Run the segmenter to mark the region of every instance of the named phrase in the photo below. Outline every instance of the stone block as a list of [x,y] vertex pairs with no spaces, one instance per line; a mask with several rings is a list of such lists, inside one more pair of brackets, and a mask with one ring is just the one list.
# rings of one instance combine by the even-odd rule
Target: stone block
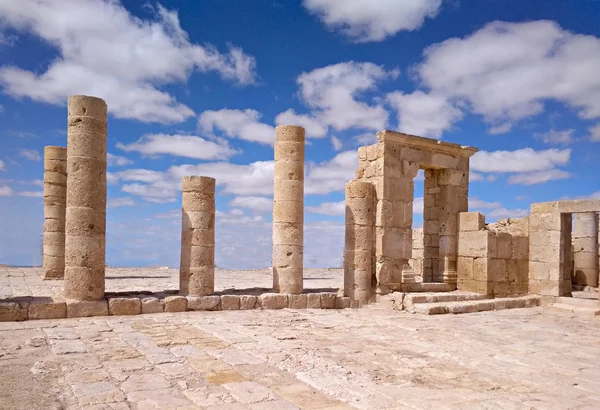
[[459,280],[474,280],[473,262],[473,258],[460,256],[457,259],[457,274]]
[[131,297],[112,297],[108,299],[108,304],[109,314],[114,316],[129,315],[136,315],[141,313],[141,302],[139,298]]
[[282,309],[288,306],[288,294],[270,293],[265,293],[260,295],[259,299],[260,303],[262,309]]
[[109,312],[108,307],[108,302],[105,298],[100,300],[89,301],[69,300],[66,301],[67,313],[68,318],[84,317],[101,316],[108,316]]
[[307,308],[310,309],[320,309],[321,307],[321,298],[319,293],[308,293],[307,296]]
[[0,302],[0,322],[15,321],[22,321],[27,320],[28,316],[29,301],[27,300],[8,299]]
[[512,259],[512,252],[513,246],[512,242],[513,240],[511,234],[502,232],[497,233],[497,257],[505,259]]
[[294,309],[306,309],[307,307],[307,295],[305,294],[299,294],[297,295],[293,294],[289,294],[288,297],[289,304],[289,308]]
[[336,295],[335,293],[327,292],[324,292],[320,293],[320,298],[321,308],[324,309],[335,309],[336,305]]
[[529,228],[530,232],[541,231],[561,231],[561,213],[532,213],[529,217]]
[[487,257],[495,257],[497,250],[496,236],[494,232],[486,231],[460,231],[458,238],[458,255],[462,256],[478,258]]
[[257,296],[253,295],[244,295],[240,296],[240,310],[251,310],[256,308],[257,302]]
[[221,304],[221,298],[216,295],[211,296],[187,296],[187,309],[194,311],[213,311],[220,310]]
[[558,203],[556,202],[545,202],[541,203],[537,203],[531,204],[530,209],[531,214],[536,213],[551,213],[558,212]]
[[30,320],[35,319],[56,319],[67,317],[66,304],[64,301],[55,301],[51,298],[32,298],[32,299],[29,305],[28,313],[28,317]]
[[238,295],[221,295],[221,310],[239,310],[240,308],[240,296]]
[[348,297],[336,297],[336,303],[335,308],[338,309],[345,309],[350,307],[351,299]]
[[525,236],[513,236],[512,243],[512,258],[517,259],[522,259],[529,260],[529,237]]
[[164,312],[185,312],[187,309],[187,298],[184,296],[169,296],[164,298]]
[[164,311],[164,305],[162,301],[155,297],[146,297],[141,300],[141,313],[143,314],[160,313]]
[[412,256],[412,230],[409,228],[387,228],[377,227],[375,230],[375,253],[391,259],[410,259]]
[[488,266],[489,258],[473,258],[473,279],[477,281],[481,281],[486,282],[488,281]]

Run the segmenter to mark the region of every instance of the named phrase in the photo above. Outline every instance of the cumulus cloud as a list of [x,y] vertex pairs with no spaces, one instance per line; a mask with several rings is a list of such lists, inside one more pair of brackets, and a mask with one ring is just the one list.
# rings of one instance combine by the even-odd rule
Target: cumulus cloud
[[127,158],[120,156],[114,155],[110,153],[107,153],[107,165],[110,166],[124,166],[132,164],[134,162]]
[[223,109],[218,111],[208,110],[200,114],[198,121],[198,128],[208,134],[212,134],[218,130],[225,136],[231,138],[237,138],[248,141],[271,145],[274,145],[275,131],[274,127],[260,122],[261,115],[258,111],[251,109],[241,110]]
[[507,209],[499,202],[488,202],[475,197],[469,197],[469,211],[479,211],[485,215],[488,222],[490,222],[498,219],[509,218],[517,218],[527,216],[529,212],[525,209]]
[[306,211],[311,213],[327,215],[332,216],[340,216],[345,214],[345,200],[338,202],[326,202],[322,203],[317,206],[310,206],[306,207]]
[[512,184],[531,185],[543,183],[553,180],[569,179],[572,175],[571,173],[563,170],[555,169],[550,169],[552,170],[539,171],[514,175],[513,175],[508,178],[508,182]]
[[543,133],[534,133],[534,138],[538,139],[547,144],[564,145],[570,144],[574,141],[573,134],[575,131],[575,129],[557,130],[552,129],[547,132]]
[[589,128],[590,135],[590,139],[591,141],[600,142],[600,123],[597,124]]
[[29,160],[34,161],[41,161],[41,156],[39,152],[35,150],[29,149],[20,149],[19,151],[19,155]]
[[256,196],[237,196],[231,200],[228,204],[231,207],[236,207],[245,208],[260,212],[271,212],[273,205],[273,199],[271,198]]
[[345,35],[356,42],[365,42],[380,41],[401,31],[414,31],[423,25],[425,18],[433,18],[438,14],[441,4],[441,0],[412,0],[408,1],[388,0],[304,0],[303,5],[310,12],[318,17],[321,22],[331,29],[339,30]]
[[278,125],[296,125],[304,127],[308,138],[322,138],[327,135],[328,127],[317,120],[307,115],[300,114],[296,114],[293,109],[289,109],[277,115],[274,122]]
[[530,148],[525,148],[513,151],[478,151],[471,159],[471,169],[475,171],[486,172],[499,172],[503,173],[510,172],[525,172],[546,170],[550,170],[556,166],[569,164],[571,149],[566,149],[562,150],[552,149],[537,151]]
[[312,115],[321,123],[329,125],[339,131],[354,128],[370,129],[379,130],[385,128],[388,120],[388,113],[382,105],[378,104],[371,105],[357,99],[362,93],[374,89],[376,85],[386,79],[395,78],[400,74],[397,70],[386,71],[383,67],[367,62],[356,62],[350,61],[319,68],[309,72],[302,73],[297,80],[300,90],[300,94],[304,101],[313,111]]
[[109,197],[107,201],[107,208],[113,208],[129,206],[135,206],[136,204],[132,197]]
[[9,65],[0,66],[0,83],[6,93],[16,98],[28,97],[34,100],[59,105],[64,104],[69,94],[85,94],[97,96],[106,100],[111,114],[118,118],[128,118],[146,122],[170,123],[182,121],[195,114],[190,108],[176,100],[174,96],[158,88],[170,84],[185,83],[194,72],[216,72],[224,79],[243,84],[255,83],[255,59],[233,45],[225,54],[209,44],[193,44],[181,26],[177,12],[161,6],[147,7],[152,15],[145,19],[134,16],[118,1],[80,0],[34,0],[25,2],[0,1],[0,13],[3,25],[16,31],[37,36],[58,50],[58,57],[53,60],[45,72],[40,73]]
[[538,21],[519,23],[512,23],[495,21],[472,34],[463,38],[451,38],[441,43],[430,46],[424,51],[424,62],[418,66],[416,71],[421,83],[435,94],[451,100],[462,100],[475,113],[482,115],[492,127],[492,132],[506,132],[514,122],[538,114],[544,110],[544,101],[551,100],[561,102],[574,109],[582,119],[594,119],[600,117],[600,101],[596,96],[600,94],[600,77],[596,74],[600,61],[600,39],[594,36],[574,34],[561,28],[558,24],[550,21]]
[[226,159],[239,152],[229,146],[228,142],[222,140],[210,141],[200,137],[191,135],[148,134],[139,139],[135,142],[128,144],[117,143],[117,148],[127,152],[136,151],[149,156],[164,154],[204,160],[222,159]]
[[28,197],[42,198],[44,195],[43,196],[43,191],[21,191],[17,193],[19,196]]
[[0,185],[0,196],[12,196],[14,192],[9,186],[5,185]]
[[432,138],[440,138],[444,130],[449,129],[453,123],[462,118],[462,112],[448,101],[445,97],[434,94],[428,94],[421,91],[417,91],[407,94],[400,92],[395,92],[387,94],[387,100],[393,108],[397,111],[398,129],[402,132]]
[[306,168],[305,189],[305,194],[326,194],[345,190],[345,184],[349,181],[354,179],[358,163],[358,153],[354,150],[341,152],[330,160],[319,163],[308,163]]
[[334,150],[336,151],[340,151],[343,147],[341,140],[334,136],[331,137],[331,142]]

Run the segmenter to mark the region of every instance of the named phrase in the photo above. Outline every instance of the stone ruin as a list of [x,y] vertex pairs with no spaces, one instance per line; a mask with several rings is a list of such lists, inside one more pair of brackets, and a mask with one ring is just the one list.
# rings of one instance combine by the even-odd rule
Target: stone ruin
[[[408,309],[422,295],[438,300],[486,299],[491,301],[478,310],[537,305],[544,301],[571,295],[573,288],[598,288],[598,216],[600,200],[576,200],[532,204],[530,216],[486,224],[484,215],[468,211],[469,157],[478,152],[476,148],[389,131],[377,132],[377,144],[359,148],[356,179],[346,184],[344,283],[339,293],[305,292],[303,288],[303,240],[305,131],[301,126],[285,125],[276,127],[275,146],[272,265],[273,287],[270,293],[215,292],[215,179],[204,176],[184,176],[182,183],[182,220],[179,291],[159,294],[138,293],[110,294],[105,293],[107,114],[106,102],[96,97],[71,96],[68,101],[67,148],[49,146],[44,149],[44,205],[43,268],[44,279],[64,279],[64,300],[26,297],[0,300],[0,320],[17,320],[204,310],[307,308],[356,308],[389,297],[402,308]],[[424,220],[422,229],[413,229],[414,180],[419,170],[424,170]]]

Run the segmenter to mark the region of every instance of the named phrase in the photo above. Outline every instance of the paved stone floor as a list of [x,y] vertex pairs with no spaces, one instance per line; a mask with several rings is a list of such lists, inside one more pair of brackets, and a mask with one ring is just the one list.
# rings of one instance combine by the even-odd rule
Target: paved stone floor
[[[195,312],[0,323],[0,409],[284,409],[600,409],[600,319],[578,317],[546,308],[520,309],[461,315],[423,316],[393,311],[378,303],[362,309]],[[177,288],[176,271],[147,270],[108,270],[107,290],[159,290]],[[9,294],[49,295],[50,289],[59,294],[61,281],[39,281],[39,269],[0,269],[0,290],[10,286]],[[269,287],[269,271],[226,272],[217,272],[217,288]],[[308,270],[306,284],[310,287],[336,287],[341,281],[340,271]]]
[[[106,279],[105,283],[107,292],[131,291],[153,291],[151,292],[179,289],[179,269],[137,268],[107,268],[106,273]],[[63,289],[63,280],[42,280],[42,268],[26,268],[0,267],[0,298],[19,296],[61,296]],[[272,284],[272,275],[270,269],[239,271],[223,270],[217,269],[215,273],[215,290],[233,289],[270,288]],[[343,269],[304,269],[304,286],[308,289],[319,289],[336,290],[343,285]]]

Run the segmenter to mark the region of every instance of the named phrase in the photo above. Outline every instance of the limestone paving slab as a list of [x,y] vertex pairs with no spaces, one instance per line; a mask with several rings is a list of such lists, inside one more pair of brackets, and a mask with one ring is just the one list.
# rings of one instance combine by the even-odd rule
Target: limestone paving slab
[[115,316],[0,323],[0,409],[22,409],[23,386],[36,386],[27,390],[27,408],[199,409],[203,408],[260,409],[366,409],[563,408],[567,409],[598,408],[600,402],[600,319],[578,317],[542,307],[447,316],[425,316],[395,311],[383,304],[373,304],[364,309],[334,310],[270,310],[164,313],[142,316]]

